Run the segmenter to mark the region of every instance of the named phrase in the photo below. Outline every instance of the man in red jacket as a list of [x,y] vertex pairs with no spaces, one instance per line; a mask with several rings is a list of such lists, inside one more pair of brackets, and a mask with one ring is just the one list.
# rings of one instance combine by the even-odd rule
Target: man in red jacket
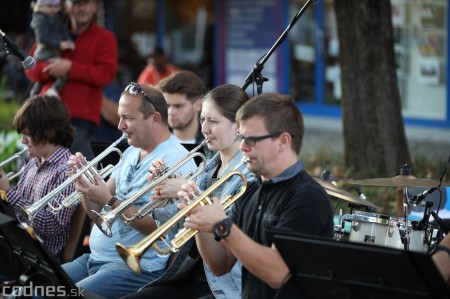
[[[74,143],[71,148],[71,152],[82,152],[89,160],[94,156],[90,147],[90,141],[95,138],[95,132],[100,122],[100,114],[102,99],[102,88],[112,82],[117,71],[118,59],[117,41],[113,33],[97,25],[95,21],[99,0],[66,0],[65,6],[70,22],[70,32],[75,43],[76,51],[63,51],[60,58],[52,59],[49,63],[38,61],[35,68],[25,72],[32,82],[41,82],[43,86],[41,94],[45,93],[53,84],[54,78],[67,77],[68,81],[60,93],[61,98],[70,112],[72,125],[76,128]],[[36,46],[34,45],[29,54],[33,55]]]

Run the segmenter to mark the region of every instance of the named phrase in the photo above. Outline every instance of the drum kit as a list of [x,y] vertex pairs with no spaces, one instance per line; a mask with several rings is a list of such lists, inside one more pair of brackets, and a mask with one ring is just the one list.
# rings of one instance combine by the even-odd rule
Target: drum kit
[[[435,180],[417,178],[411,175],[411,168],[407,165],[403,165],[400,171],[400,175],[390,178],[380,178],[357,180],[352,182],[353,185],[361,185],[387,187],[403,187],[403,217],[392,217],[385,215],[373,213],[378,207],[369,201],[361,199],[349,192],[339,188],[322,177],[315,179],[326,191],[330,196],[349,202],[349,207],[364,207],[371,212],[355,211],[351,210],[351,214],[342,215],[342,210],[340,211],[338,219],[334,229],[334,239],[337,241],[345,241],[363,243],[399,249],[400,250],[421,252],[426,253],[430,251],[431,245],[440,241],[444,236],[438,237],[437,231],[429,221],[430,210],[432,205],[432,202],[425,202],[425,210],[423,219],[419,222],[415,221],[410,221],[408,218],[411,208],[423,203],[422,202],[427,195],[440,187],[442,182]],[[419,187],[430,188],[421,194],[412,196],[408,193],[408,188],[414,188]]]

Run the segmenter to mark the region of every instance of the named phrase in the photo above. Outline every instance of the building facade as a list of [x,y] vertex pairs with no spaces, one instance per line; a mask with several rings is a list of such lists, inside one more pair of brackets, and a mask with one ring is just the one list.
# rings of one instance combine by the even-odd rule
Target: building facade
[[[232,83],[244,87],[250,81],[262,82],[259,86],[251,84],[245,90],[250,94],[261,92],[279,92],[292,95],[298,103],[310,125],[332,130],[340,130],[342,117],[340,105],[342,98],[340,78],[338,35],[334,10],[334,0],[320,0],[314,3],[305,0],[127,0],[104,0],[99,11],[99,23],[113,31],[118,38],[120,50],[121,78],[124,82],[135,80],[145,65],[145,59],[153,45],[158,44],[164,48],[173,64],[194,71],[202,77],[209,87],[224,83]],[[408,137],[428,139],[450,143],[450,97],[447,91],[448,82],[449,28],[448,19],[450,8],[447,0],[391,0],[395,42],[394,48],[397,58],[398,85],[402,101],[402,111]],[[8,33],[8,27],[13,31],[21,30],[30,36],[29,23],[29,1],[15,1],[23,13],[13,17],[22,19],[18,22],[8,17],[1,29]],[[281,42],[277,42],[288,28],[288,32]],[[18,11],[12,7],[6,11]]]

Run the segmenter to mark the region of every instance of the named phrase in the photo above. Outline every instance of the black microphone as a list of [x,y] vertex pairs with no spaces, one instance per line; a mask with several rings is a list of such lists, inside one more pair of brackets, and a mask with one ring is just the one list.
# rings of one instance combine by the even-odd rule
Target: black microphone
[[20,59],[24,68],[27,69],[32,69],[36,66],[36,62],[34,58],[30,56],[26,56],[15,44],[4,32],[0,30],[0,37],[3,41],[5,43],[7,52],[9,51]]
[[417,205],[422,201],[424,200],[426,196],[427,196],[439,188],[437,187],[433,187],[429,189],[428,189],[421,193],[413,196],[411,200],[411,204],[412,203],[416,205]]
[[425,207],[423,219],[417,223],[417,227],[414,229],[419,230],[424,230],[429,222],[429,219],[431,211],[431,207],[433,206],[433,202],[429,201],[427,201]]
[[447,224],[443,219],[439,217],[437,213],[433,211],[430,212],[430,213],[443,231],[444,231],[445,234],[448,234],[450,230],[450,225]]

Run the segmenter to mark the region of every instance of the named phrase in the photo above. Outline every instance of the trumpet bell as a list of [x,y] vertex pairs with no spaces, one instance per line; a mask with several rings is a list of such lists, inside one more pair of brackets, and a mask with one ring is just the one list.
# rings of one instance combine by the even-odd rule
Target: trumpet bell
[[[139,264],[143,255],[148,249],[152,247],[158,252],[163,255],[169,253],[170,251],[175,252],[179,250],[189,239],[196,235],[198,231],[194,229],[189,229],[183,228],[179,230],[175,237],[171,241],[171,245],[165,242],[165,237],[169,231],[189,214],[191,210],[201,205],[208,205],[212,203],[208,197],[231,177],[236,175],[241,179],[242,185],[240,189],[236,194],[226,196],[220,201],[223,209],[227,208],[239,198],[243,195],[247,188],[247,181],[245,176],[240,172],[236,170],[242,163],[246,163],[249,159],[245,157],[234,169],[224,175],[201,194],[190,202],[185,208],[181,210],[170,219],[155,230],[149,235],[136,244],[130,247],[126,247],[117,242],[116,247],[119,254],[133,271],[140,273],[140,268]],[[167,244],[168,249],[162,249],[157,245],[157,241],[162,241]]]
[[118,253],[126,263],[135,273],[140,274],[142,273],[140,266],[140,262],[142,254],[140,257],[137,253],[133,248],[129,247],[127,247],[119,243],[116,243],[116,249]]

